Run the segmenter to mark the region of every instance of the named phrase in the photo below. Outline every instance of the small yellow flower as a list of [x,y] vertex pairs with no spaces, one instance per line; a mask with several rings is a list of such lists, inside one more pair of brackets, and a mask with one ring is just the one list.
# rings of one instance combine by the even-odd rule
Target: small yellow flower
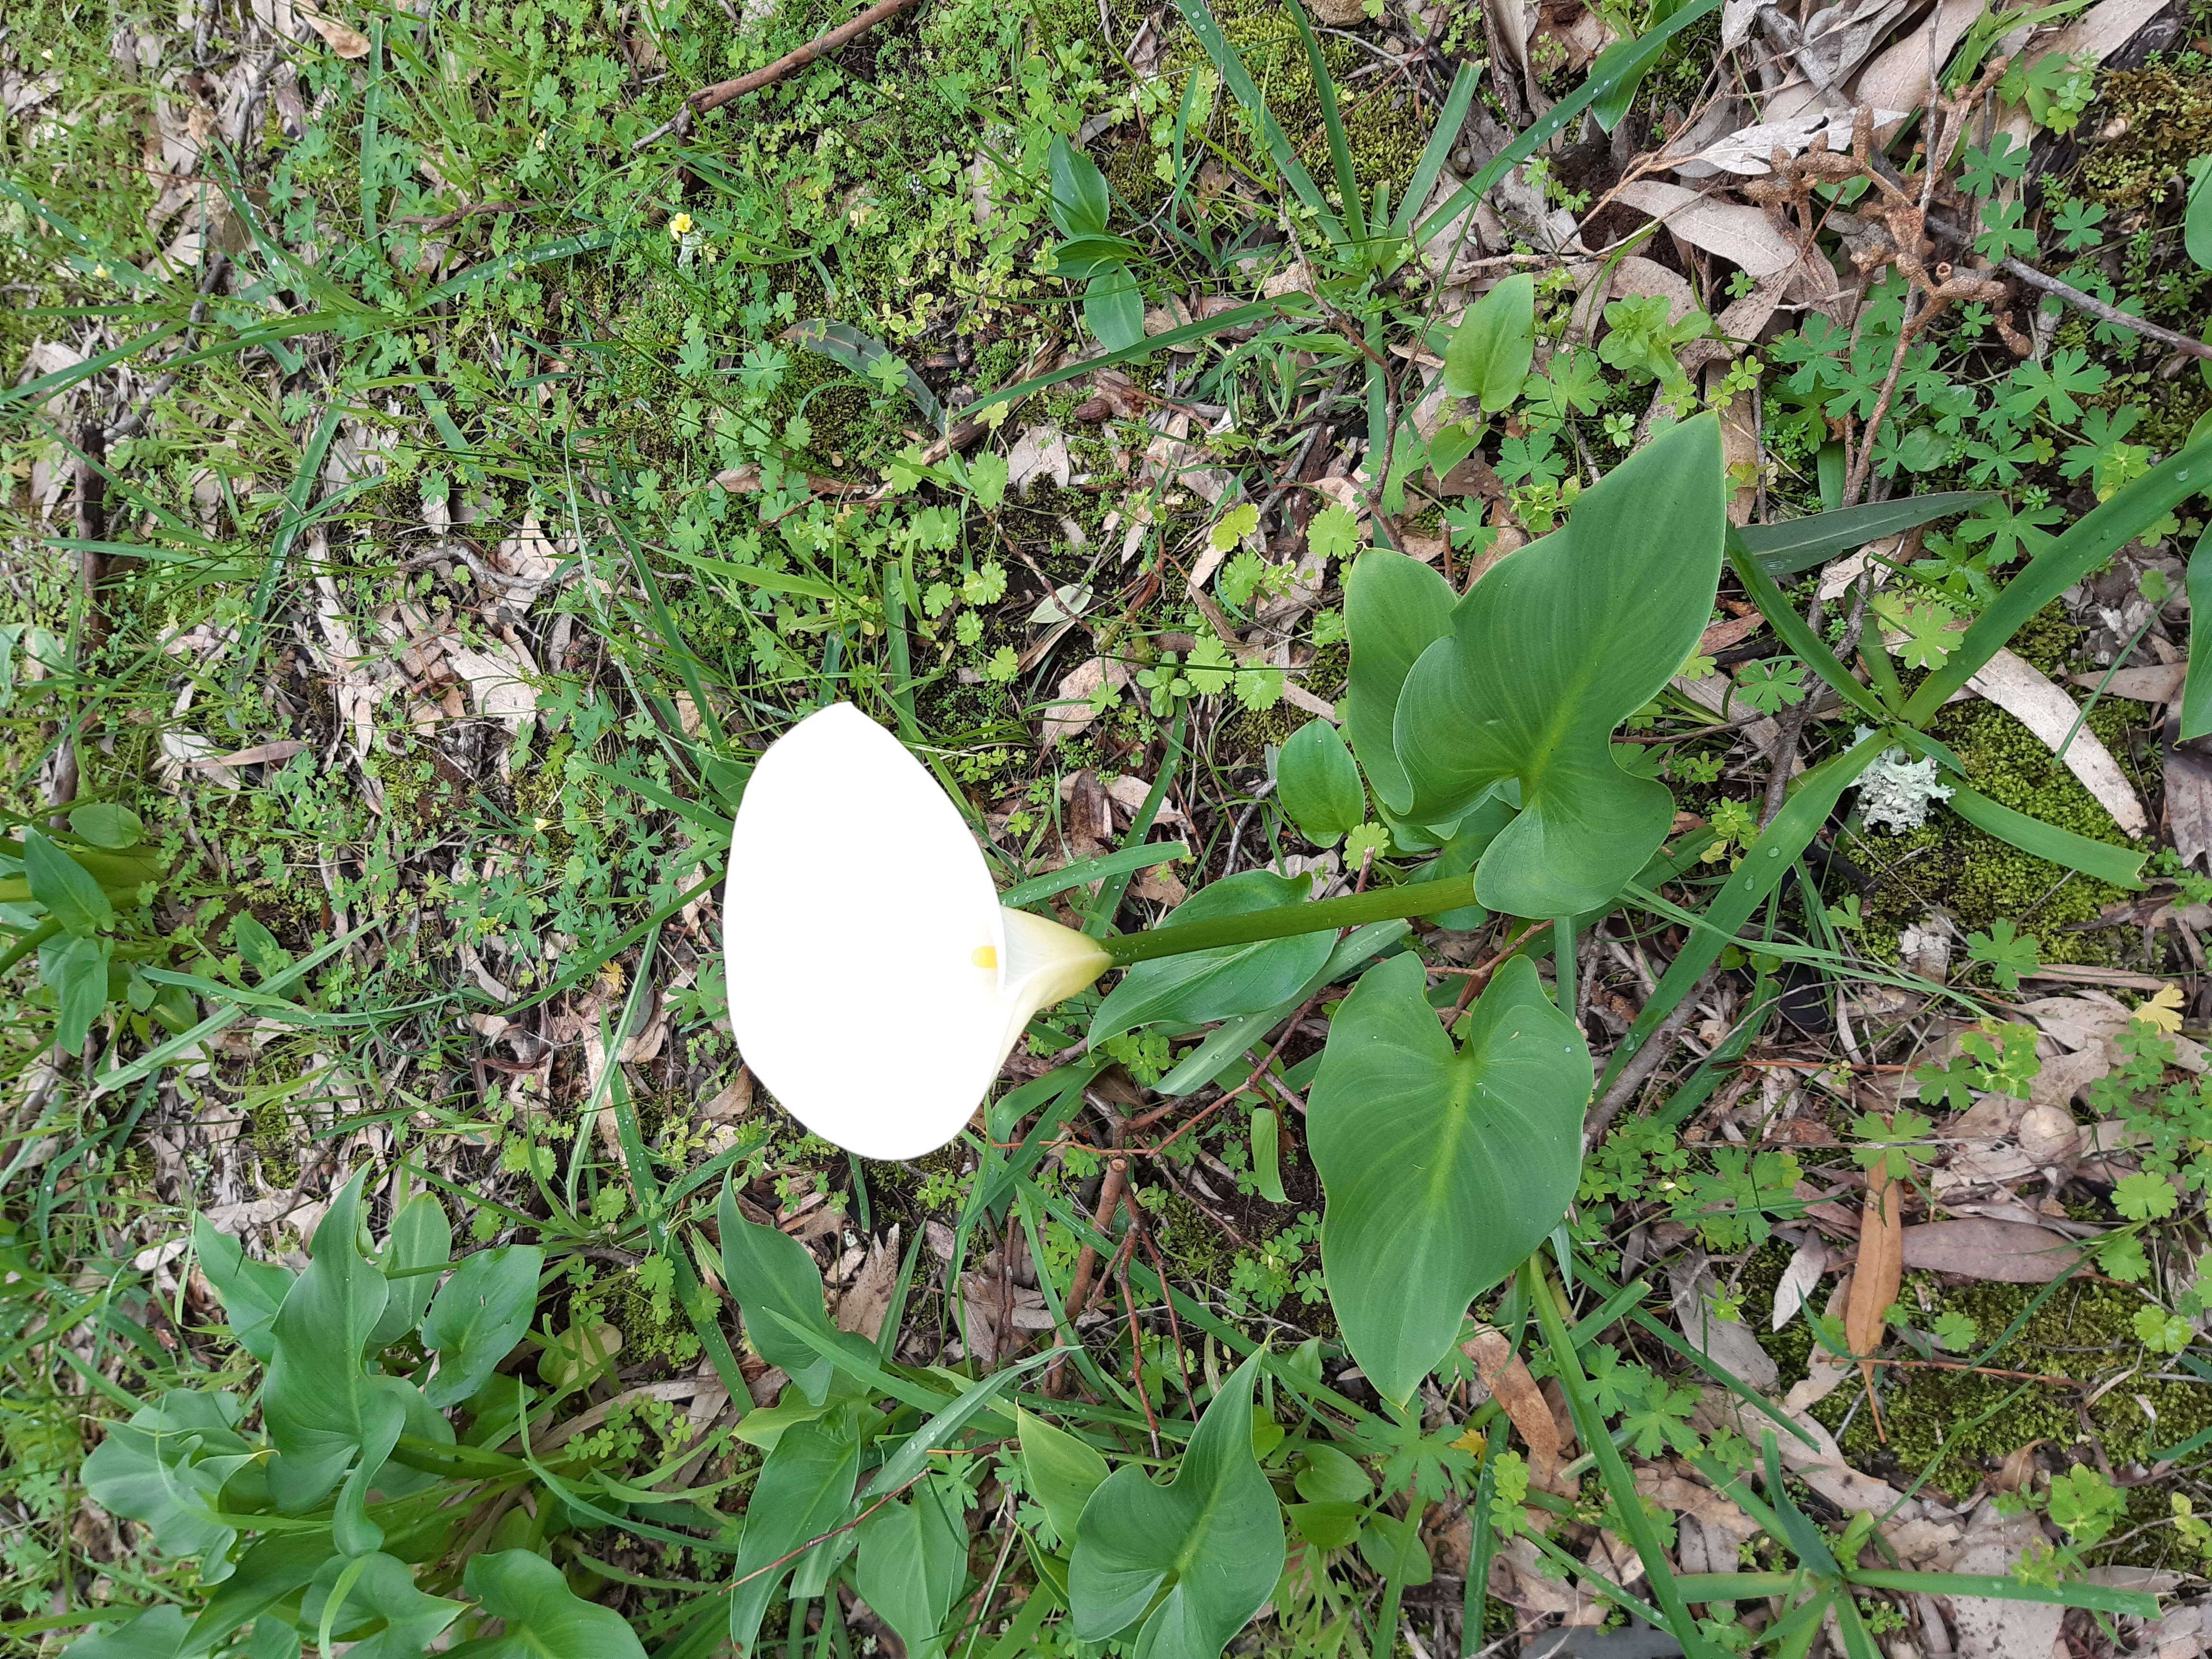
[[669,229],[672,236],[680,239],[690,234],[694,228],[694,222],[689,213],[678,212],[669,221]]

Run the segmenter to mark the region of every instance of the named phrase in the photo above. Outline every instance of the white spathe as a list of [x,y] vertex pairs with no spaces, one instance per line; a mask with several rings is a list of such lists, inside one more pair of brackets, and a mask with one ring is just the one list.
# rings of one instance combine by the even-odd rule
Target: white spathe
[[802,720],[763,753],[750,776],[735,821],[724,906],[726,971],[733,1031],[744,1061],[785,1108],[816,1134],[860,1156],[883,1159],[915,1158],[946,1144],[966,1125],[1032,1014],[1091,983],[1110,963],[1095,941],[1048,920],[1000,906],[982,855],[954,802],[899,741],[849,703],[837,703]]

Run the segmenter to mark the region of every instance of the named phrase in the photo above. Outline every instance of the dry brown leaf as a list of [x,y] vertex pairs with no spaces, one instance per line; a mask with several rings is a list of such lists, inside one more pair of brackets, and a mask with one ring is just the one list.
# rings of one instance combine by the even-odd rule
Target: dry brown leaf
[[[1875,111],[1875,143],[1886,145],[1904,118],[1894,112],[1920,108],[1928,101],[1932,67],[1943,64],[1966,32],[1988,8],[1989,0],[1940,0],[1934,15],[1905,30],[1862,72],[1851,92],[1854,105],[1871,105]],[[1832,148],[1842,150],[1847,143],[1832,139]]]
[[1118,659],[1096,656],[1076,666],[1058,683],[1056,708],[1042,716],[1042,748],[1048,750],[1062,739],[1076,736],[1088,728],[1095,719],[1090,700],[1101,687],[1110,685],[1117,695],[1127,684],[1130,673],[1127,664]]
[[2212,739],[2198,739],[2185,743],[2173,741],[2175,725],[2169,721],[2162,768],[2166,814],[2177,853],[2185,865],[2197,865],[2212,848]]
[[1461,1346],[1529,1449],[1532,1481],[1547,1488],[1560,1461],[1562,1441],[1558,1424],[1528,1367],[1502,1332],[1486,1327]]
[[2106,672],[2072,675],[2072,682],[2094,690],[2101,687],[2106,695],[2152,703],[2164,703],[2179,700],[2189,667],[2185,661],[2118,669]]
[[[1954,1599],[1958,1659],[2021,1659],[2052,1653],[2066,1610],[2058,1606],[2001,1599],[1961,1596]],[[2031,1548],[2046,1546],[2039,1520],[2032,1514],[2000,1515],[1993,1501],[1978,1510],[1966,1532],[1956,1568],[1960,1573],[2008,1576]]]
[[1798,262],[1797,246],[1757,207],[1711,197],[1656,179],[1641,179],[1620,186],[1615,199],[1663,222],[1671,231],[1695,246],[1735,264],[1756,278],[1778,274]]
[[888,1311],[897,1275],[899,1258],[899,1227],[894,1224],[887,1237],[871,1240],[866,1259],[850,1285],[839,1296],[835,1322],[838,1330],[857,1334],[871,1341],[877,1340]]
[[[1674,170],[1682,178],[1704,178],[1720,171],[1747,177],[1771,173],[1772,153],[1778,149],[1794,158],[1809,149],[1815,136],[1824,136],[1831,149],[1844,150],[1850,145],[1854,118],[1847,110],[1815,109],[1781,120],[1764,121],[1741,128],[1706,144]],[[1904,118],[1900,111],[1879,107],[1874,112],[1877,123]]]
[[2055,752],[2062,743],[2067,744],[2063,763],[2106,809],[2118,826],[2131,836],[2142,836],[2148,828],[2148,817],[2134,788],[2107,748],[2080,718],[2081,709],[2075,701],[2037,669],[2008,649],[2001,648],[1968,682],[1969,689],[2012,714]]
[[1885,1311],[1896,1302],[1902,1281],[1902,1187],[1889,1176],[1886,1165],[1878,1164],[1868,1172],[1868,1189],[1862,1212],[1859,1252],[1854,1268],[1852,1289],[1845,1306],[1845,1332],[1850,1352],[1860,1358],[1860,1370],[1871,1389],[1872,1365],[1865,1359],[1881,1346],[1886,1329]]
[[1964,1218],[1928,1223],[1903,1229],[1900,1259],[1903,1268],[1942,1272],[1983,1280],[2011,1283],[2049,1283],[2075,1266],[2082,1255],[2082,1248],[2049,1231],[2027,1224],[1979,1218]]
[[[1848,1363],[1832,1353],[1816,1340],[1808,1354],[1808,1376],[1791,1386],[1783,1401],[1783,1411],[1794,1416],[1806,1412],[1808,1407],[1832,1393],[1849,1376]],[[1823,1313],[1832,1322],[1839,1318],[1849,1302],[1853,1275],[1846,1271],[1832,1291]]]
[[755,1102],[754,1081],[749,1068],[741,1066],[734,1078],[701,1108],[702,1115],[711,1121],[726,1122],[738,1120],[749,1114]]
[[1723,1317],[1714,1305],[1719,1296],[1718,1285],[1701,1251],[1669,1267],[1668,1276],[1674,1308],[1685,1340],[1719,1369],[1757,1392],[1771,1390],[1780,1380],[1777,1362],[1760,1347],[1753,1332],[1739,1319]]
[[368,56],[372,45],[368,38],[352,28],[314,12],[302,9],[299,15],[313,27],[337,56],[343,59],[355,60]]

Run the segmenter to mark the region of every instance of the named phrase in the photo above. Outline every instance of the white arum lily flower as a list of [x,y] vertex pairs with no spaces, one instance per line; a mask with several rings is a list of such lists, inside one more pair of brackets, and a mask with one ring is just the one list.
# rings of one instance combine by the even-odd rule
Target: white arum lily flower
[[969,1121],[1032,1014],[1091,984],[1112,962],[1095,940],[1044,919],[1000,906],[982,855],[959,811],[924,765],[854,706],[840,702],[803,720],[761,756],[736,815],[725,901],[726,970],[734,1034],[744,1060],[787,1110],[815,1133],[861,1156],[888,1160],[921,1156],[951,1141]]

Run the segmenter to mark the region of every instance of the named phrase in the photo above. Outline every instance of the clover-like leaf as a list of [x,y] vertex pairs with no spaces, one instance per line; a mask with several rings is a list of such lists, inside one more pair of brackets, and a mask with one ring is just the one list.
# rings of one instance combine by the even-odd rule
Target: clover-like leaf
[[1286,1547],[1277,1501],[1252,1452],[1252,1391],[1260,1358],[1256,1353],[1225,1381],[1194,1431],[1172,1485],[1158,1486],[1137,1466],[1125,1466],[1097,1486],[1082,1512],[1068,1577],[1076,1634],[1085,1641],[1104,1640],[1144,1620],[1129,1650],[1135,1659],[1213,1659],[1271,1595],[1283,1568]]
[[[1394,718],[1395,751],[1409,787],[1408,818],[1427,826],[1452,823],[1495,784],[1513,777],[1520,782],[1522,813],[1488,849],[1478,871],[1477,897],[1488,908],[1528,917],[1571,915],[1606,903],[1658,848],[1672,821],[1673,799],[1661,782],[1627,775],[1612,757],[1608,737],[1619,722],[1654,697],[1681,665],[1705,627],[1717,589],[1726,526],[1718,418],[1705,414],[1670,429],[1581,495],[1567,526],[1512,554],[1486,573],[1454,608],[1450,633],[1427,647],[1406,677]],[[1395,806],[1355,726],[1353,739],[1386,805]]]
[[1405,954],[1368,971],[1340,1009],[1309,1098],[1308,1146],[1328,1197],[1322,1239],[1330,1299],[1353,1356],[1377,1390],[1390,1401],[1405,1401],[1456,1340],[1469,1301],[1507,1276],[1559,1223],[1577,1188],[1583,1111],[1591,1088],[1590,1060],[1580,1028],[1547,999],[1529,958],[1511,958],[1474,1006],[1465,1045],[1455,1049],[1424,994],[1425,976],[1419,959]]

